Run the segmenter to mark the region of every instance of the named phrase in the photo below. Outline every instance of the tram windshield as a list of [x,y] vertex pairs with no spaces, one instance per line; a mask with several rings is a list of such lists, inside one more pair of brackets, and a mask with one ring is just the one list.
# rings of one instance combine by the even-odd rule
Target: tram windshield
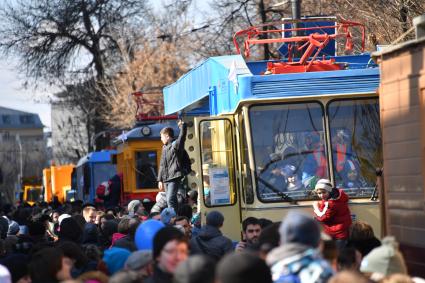
[[149,151],[139,151],[135,153],[136,171],[136,184],[138,189],[153,188],[157,188],[158,184],[157,183],[157,153],[154,149]]
[[332,149],[333,170],[336,186],[344,189],[349,196],[354,197],[370,197],[373,191],[376,181],[375,169],[382,167],[381,134],[379,116],[379,107],[377,99],[358,99],[354,100],[335,100],[329,103],[328,107],[328,111]]
[[35,202],[39,201],[40,199],[41,192],[41,188],[29,188],[27,192],[27,197],[26,201]]
[[[253,106],[249,109],[256,177],[257,195],[261,201],[309,200],[313,197],[312,191],[318,179],[333,177],[336,186],[345,190],[350,197],[371,197],[376,181],[375,168],[382,167],[381,137],[379,119],[379,108],[378,99],[332,100],[327,106],[326,113],[328,117],[330,144],[328,145],[325,132],[323,106],[318,102],[293,103]],[[332,168],[329,169],[328,160],[332,160]]]
[[328,161],[324,130],[323,109],[320,103],[312,102],[281,104],[252,106],[249,111],[256,168],[257,193],[261,201],[278,201],[285,200],[289,197],[293,199],[306,199],[310,197],[313,188],[319,178],[329,178]]

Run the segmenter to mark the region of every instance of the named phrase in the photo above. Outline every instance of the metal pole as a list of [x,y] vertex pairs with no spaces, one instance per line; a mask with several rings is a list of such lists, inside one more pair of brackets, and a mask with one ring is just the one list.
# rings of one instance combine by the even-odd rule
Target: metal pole
[[[291,0],[291,4],[292,18],[294,20],[299,20],[301,17],[301,0]],[[293,37],[300,36],[304,35],[303,34],[303,32],[299,31],[293,31],[292,34]],[[295,49],[293,53],[295,58],[299,57],[301,56],[301,52],[300,52],[296,50]],[[294,23],[293,26],[295,28],[300,28],[303,26],[299,23]]]
[[19,180],[18,179],[19,186],[19,190],[22,190],[22,186],[23,170],[23,158],[22,145],[19,133],[16,136],[16,140],[18,144],[19,148],[20,156],[20,163]]
[[299,0],[291,0],[291,4],[292,16],[293,19],[300,19],[301,17],[301,1]]

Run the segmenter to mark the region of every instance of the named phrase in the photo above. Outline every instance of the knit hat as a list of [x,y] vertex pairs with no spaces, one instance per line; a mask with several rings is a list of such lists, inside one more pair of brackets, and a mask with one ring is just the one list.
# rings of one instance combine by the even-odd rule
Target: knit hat
[[316,248],[319,244],[320,240],[320,228],[317,222],[313,218],[312,216],[300,211],[290,211],[284,219],[279,229],[281,244],[283,245],[289,243],[297,243],[302,244]]
[[11,281],[11,277],[10,273],[7,268],[2,265],[0,265],[0,283],[9,283],[13,282]]
[[132,216],[134,215],[136,209],[136,205],[137,206],[142,204],[140,200],[133,200],[129,202],[127,207],[128,209],[129,215]]
[[155,261],[160,254],[164,246],[169,242],[173,240],[179,240],[183,241],[185,238],[184,234],[174,227],[170,226],[166,226],[166,227],[160,229],[155,235],[153,241],[153,258]]
[[174,283],[196,283],[200,282],[207,283],[214,283],[215,265],[215,261],[210,257],[206,255],[193,255],[183,262],[179,264],[177,268],[174,273]]
[[212,211],[208,213],[206,217],[206,224],[214,227],[218,228],[222,226],[224,221],[224,217],[222,213],[218,211]]
[[407,270],[405,262],[402,255],[398,249],[398,244],[394,237],[385,237],[382,241],[382,245],[374,249],[368,254],[364,257],[361,263],[360,271],[367,273],[378,273],[383,276],[392,275],[390,274],[398,273],[407,274]]
[[129,250],[121,248],[116,247],[112,247],[112,248],[105,250],[104,253],[103,260],[107,266],[110,275],[111,275],[123,268],[126,261],[130,255],[131,253]]
[[318,180],[315,186],[315,190],[326,190],[327,192],[331,192],[333,187],[331,181],[328,179],[322,179]]
[[176,217],[176,213],[174,209],[175,208],[165,208],[161,213],[161,221],[166,225],[170,225],[171,219]]
[[63,220],[60,225],[59,234],[59,239],[71,241],[79,244],[82,239],[82,236],[83,230],[79,225],[75,219],[71,217],[68,217]]
[[290,177],[295,175],[296,169],[296,167],[292,165],[287,164],[286,166],[285,164],[285,166],[282,171],[283,171],[283,173],[286,177]]
[[59,226],[63,220],[72,216],[68,214],[61,214],[58,218],[58,220]]
[[11,220],[13,221],[10,221],[8,230],[7,235],[14,235],[18,234],[19,230],[19,224],[15,221]]
[[222,283],[255,283],[259,282],[264,283],[272,283],[272,278],[270,269],[263,260],[253,253],[242,252],[240,253],[233,253],[226,256],[218,263],[216,275],[217,279]]
[[128,269],[137,271],[138,270],[145,267],[146,266],[153,261],[152,254],[152,252],[148,250],[141,250],[131,253],[131,254],[128,258],[125,263],[125,267]]

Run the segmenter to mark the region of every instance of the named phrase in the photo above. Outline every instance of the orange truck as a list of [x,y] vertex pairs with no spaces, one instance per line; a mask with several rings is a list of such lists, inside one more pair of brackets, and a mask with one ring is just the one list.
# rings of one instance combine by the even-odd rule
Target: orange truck
[[71,188],[71,177],[74,167],[73,163],[68,165],[52,166],[43,170],[44,199],[47,203],[53,201],[54,197],[57,197],[59,202],[63,203],[66,199],[66,194]]

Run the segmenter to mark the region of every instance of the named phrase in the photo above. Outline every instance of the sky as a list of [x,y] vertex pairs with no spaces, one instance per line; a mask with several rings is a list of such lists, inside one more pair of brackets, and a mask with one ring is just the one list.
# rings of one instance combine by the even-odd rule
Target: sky
[[44,126],[46,126],[45,131],[49,131],[51,127],[51,115],[50,105],[47,103],[39,103],[48,101],[49,93],[47,92],[35,91],[31,89],[24,89],[23,86],[24,81],[22,76],[17,71],[16,63],[11,60],[5,60],[4,58],[0,58],[0,106],[17,110],[38,114]]

